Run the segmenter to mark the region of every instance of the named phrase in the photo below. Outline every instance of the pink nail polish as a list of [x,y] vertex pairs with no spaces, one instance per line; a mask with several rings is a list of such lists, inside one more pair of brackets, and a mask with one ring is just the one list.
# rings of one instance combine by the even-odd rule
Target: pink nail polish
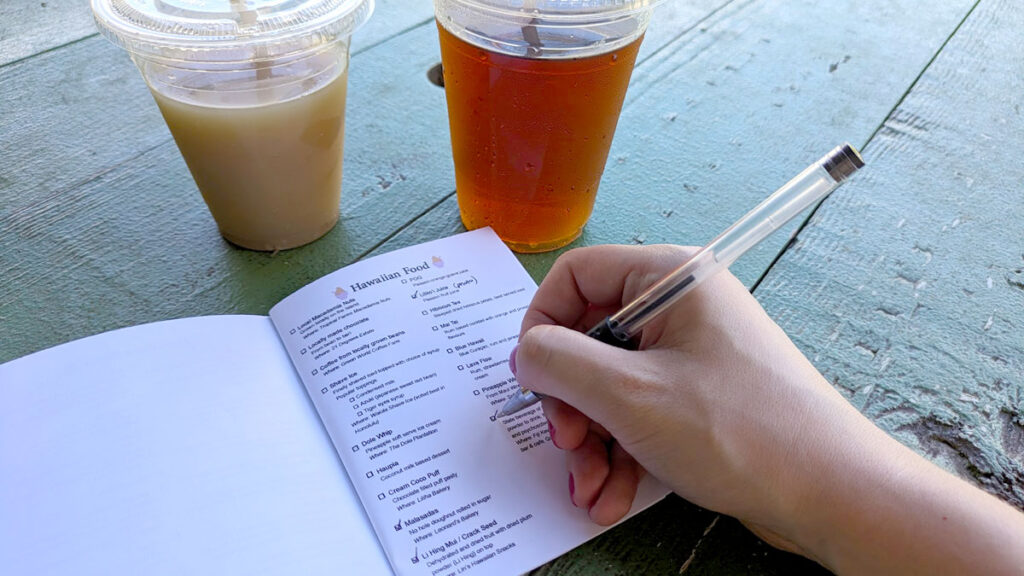
[[550,437],[552,442],[556,447],[556,448],[560,448],[556,440],[555,429],[549,419],[547,423],[548,428]]
[[510,355],[509,360],[509,367],[514,376],[516,374],[516,357],[518,349],[518,343],[513,349]]
[[576,505],[574,498],[574,490],[575,492],[574,478],[571,472],[568,479],[568,487],[570,495],[570,499],[575,507]]

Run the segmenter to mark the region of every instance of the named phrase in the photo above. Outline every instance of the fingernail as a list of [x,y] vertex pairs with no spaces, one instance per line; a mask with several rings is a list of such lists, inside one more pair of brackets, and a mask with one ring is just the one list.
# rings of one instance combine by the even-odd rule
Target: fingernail
[[574,493],[575,489],[574,482],[574,478],[571,472],[568,479],[568,487],[570,495],[570,499],[575,507],[576,505],[574,498]]
[[509,359],[509,367],[514,376],[516,375],[516,356],[518,349],[518,343],[512,350]]
[[547,424],[550,438],[552,442],[556,447],[556,448],[560,448],[556,440],[555,430],[550,420],[547,420]]

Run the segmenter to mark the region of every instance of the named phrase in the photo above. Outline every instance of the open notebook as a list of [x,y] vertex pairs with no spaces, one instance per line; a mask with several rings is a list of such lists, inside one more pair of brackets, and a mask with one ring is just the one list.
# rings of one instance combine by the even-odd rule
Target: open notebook
[[[535,285],[510,252],[488,228],[414,246],[355,263],[311,283],[277,304],[268,316],[212,316],[169,321],[118,330],[72,342],[0,365],[0,565],[7,574],[281,574],[519,574],[558,556],[603,531],[568,502],[563,455],[551,445],[540,406],[504,419],[493,416],[517,385],[506,364]],[[631,514],[657,501],[668,491],[648,477],[642,484]]]

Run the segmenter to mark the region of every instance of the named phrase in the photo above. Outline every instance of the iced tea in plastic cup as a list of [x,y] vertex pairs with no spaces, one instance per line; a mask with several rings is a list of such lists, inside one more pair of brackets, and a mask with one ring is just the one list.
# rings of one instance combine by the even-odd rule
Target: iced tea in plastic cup
[[579,236],[590,216],[634,63],[656,0],[435,0],[460,213],[467,230],[490,225],[508,246],[518,252],[543,252],[564,246]]
[[269,251],[291,248],[309,243],[327,233],[339,219],[345,106],[350,36],[371,14],[374,0],[91,0],[93,12],[102,34],[129,52],[149,87],[223,237],[242,248]]

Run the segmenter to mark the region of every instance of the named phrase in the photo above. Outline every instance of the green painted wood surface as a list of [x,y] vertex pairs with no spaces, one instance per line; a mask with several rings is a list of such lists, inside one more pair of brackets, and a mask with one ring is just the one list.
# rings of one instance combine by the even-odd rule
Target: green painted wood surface
[[94,34],[96,30],[92,18],[88,0],[54,0],[40,1],[6,0],[0,3],[0,66],[76,41]]
[[[581,239],[568,247],[606,243],[651,243],[704,244],[809,163],[845,139],[859,147],[866,142],[969,10],[971,1],[945,2],[922,14],[914,2],[833,2],[826,11],[815,2],[731,2],[640,65],[621,117],[593,215]],[[447,205],[413,225],[380,249],[388,250],[461,229],[454,219],[458,211]],[[758,280],[789,239],[783,230],[736,263],[732,270],[750,287]],[[540,280],[561,251],[519,258],[535,278]]]
[[[307,247],[276,254],[263,254],[235,249],[222,241],[142,80],[124,53],[97,36],[0,68],[0,140],[5,144],[0,173],[0,342],[0,362],[62,342],[119,327],[177,317],[229,313],[263,313],[284,296],[312,280],[362,256],[452,193],[454,186],[443,91],[429,82],[425,73],[439,61],[438,40],[429,2],[418,1],[415,15],[395,19],[394,37],[354,53],[350,71],[341,223],[324,238]],[[671,12],[657,23],[670,32],[652,31],[651,39],[666,42],[721,4],[723,0],[705,0]],[[373,17],[389,21],[383,8]]]
[[[699,28],[680,39],[676,50],[663,50],[643,75],[623,113],[591,222],[580,241],[581,245],[617,242],[704,244],[811,162],[844,140],[861,147],[969,9],[970,1],[947,1],[922,12],[919,1],[861,1],[809,2],[735,2]],[[735,264],[732,271],[749,286],[757,280],[787,241],[787,231],[780,231]]]
[[[1024,252],[1021,225],[1024,173],[1013,152],[1020,149],[1021,49],[1021,18],[1007,1],[983,0],[959,30],[975,2],[704,0],[672,3],[658,12],[642,48],[592,222],[578,245],[604,242],[702,244],[800,168],[843,139],[867,147],[870,168],[823,206],[794,246],[771,265],[788,241],[783,234],[739,262],[735,271],[751,287],[770,269],[755,293],[813,360],[862,409],[898,437],[1004,497],[1020,503],[1022,446],[1021,339]],[[21,13],[14,28],[0,17],[0,362],[87,334],[159,319],[215,313],[265,313],[271,304],[304,283],[360,257],[460,231],[442,90],[426,82],[426,71],[439,60],[429,0],[382,2],[368,26],[355,37],[347,118],[342,221],[326,238],[308,247],[271,255],[234,249],[221,240],[143,84],[125,54],[83,28],[62,30],[31,2],[4,2],[0,15]],[[735,522],[672,498],[537,571],[541,574],[731,573],[780,574],[823,572],[809,561],[770,549]],[[558,253],[520,257],[539,281]]]
[[[0,4],[0,66],[90,37],[98,35],[88,0],[52,0],[48,1],[6,0]],[[432,16],[432,5],[430,0],[375,0],[374,16],[353,36],[352,47],[355,52],[386,40],[403,31],[429,20]]]
[[1019,153],[1024,147],[1024,60],[1024,16],[1015,2],[984,0],[978,6],[872,141],[866,153],[869,168],[825,204],[756,291],[758,298],[812,360],[857,407],[901,441],[1002,498],[1024,509],[1024,176]]

